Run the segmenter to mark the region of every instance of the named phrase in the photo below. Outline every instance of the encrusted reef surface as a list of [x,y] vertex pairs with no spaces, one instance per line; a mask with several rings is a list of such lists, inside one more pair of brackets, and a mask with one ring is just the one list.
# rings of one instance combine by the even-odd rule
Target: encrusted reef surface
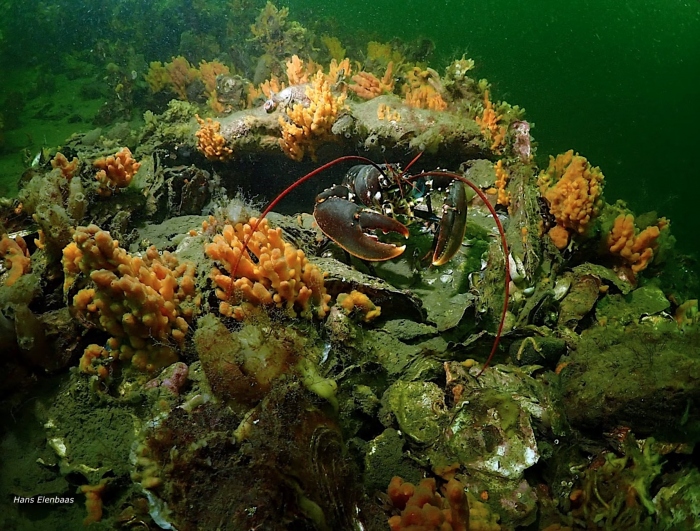
[[[603,171],[574,150],[554,156],[540,168],[524,110],[493,99],[487,80],[471,79],[474,63],[461,57],[439,72],[411,58],[410,47],[370,42],[361,60],[349,61],[338,39],[323,35],[324,53],[315,53],[307,31],[269,3],[250,30],[262,49],[260,79],[204,59],[196,68],[184,58],[152,64],[146,79],[153,93],[178,97],[159,113],[147,112],[140,131],[78,134],[45,153],[23,177],[19,197],[0,203],[0,343],[2,347],[3,453],[0,496],[17,501],[0,518],[2,529],[113,528],[315,530],[690,529],[700,517],[700,476],[693,454],[700,432],[700,348],[697,277],[689,260],[675,251],[670,221],[656,213],[635,214],[622,202],[605,202]],[[395,257],[385,261],[360,259],[379,240],[344,230],[375,219],[365,208],[403,222],[407,236],[377,233]],[[356,169],[348,174],[354,196],[366,195],[367,205],[347,206],[344,189],[314,198],[328,186],[341,183],[360,156],[404,166]],[[290,199],[262,218],[263,205],[306,173],[348,155],[292,191]],[[435,170],[448,170],[472,184],[461,190],[447,174],[420,177]],[[431,250],[436,243],[454,254],[449,260]]]

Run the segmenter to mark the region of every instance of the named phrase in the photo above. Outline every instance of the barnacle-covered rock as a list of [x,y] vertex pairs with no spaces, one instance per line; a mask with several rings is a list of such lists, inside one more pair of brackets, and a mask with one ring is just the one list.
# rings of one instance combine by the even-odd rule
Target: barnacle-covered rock
[[[356,484],[357,473],[343,450],[343,442],[339,428],[324,410],[322,401],[297,382],[287,381],[273,388],[259,406],[242,416],[216,401],[201,401],[193,408],[178,407],[143,427],[132,456],[136,466],[135,479],[141,482],[150,502],[151,515],[161,527],[188,530],[217,527],[226,522],[225,529],[262,529],[280,531],[295,526],[308,529],[341,529],[374,528],[372,513]],[[207,499],[206,504],[196,502]]]
[[364,454],[364,481],[368,491],[383,490],[394,475],[398,475],[413,483],[419,481],[421,477],[421,471],[417,464],[408,457],[404,452],[406,441],[402,433],[392,428],[387,428],[384,432],[368,442]]

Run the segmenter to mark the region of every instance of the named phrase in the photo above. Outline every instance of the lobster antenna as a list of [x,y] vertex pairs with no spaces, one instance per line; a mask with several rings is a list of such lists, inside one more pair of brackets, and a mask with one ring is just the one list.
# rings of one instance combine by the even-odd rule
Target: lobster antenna
[[482,200],[487,207],[496,224],[500,236],[502,248],[504,253],[504,270],[505,274],[504,293],[504,302],[499,323],[493,345],[489,355],[485,363],[476,377],[478,379],[489,366],[495,354],[498,347],[505,323],[508,308],[510,289],[510,283],[511,279],[510,275],[509,252],[505,232],[501,222],[493,206],[484,192],[475,184],[470,180],[463,176],[455,173],[444,171],[431,171],[407,178],[411,180],[426,176],[447,176],[462,182],[471,188]]
[[[396,180],[402,200],[404,200],[404,195],[403,190],[401,186],[401,179],[418,160],[423,154],[423,151],[421,151],[412,159],[406,167],[400,174],[396,175]],[[407,180],[406,180],[411,186],[415,190],[416,188],[414,184]]]

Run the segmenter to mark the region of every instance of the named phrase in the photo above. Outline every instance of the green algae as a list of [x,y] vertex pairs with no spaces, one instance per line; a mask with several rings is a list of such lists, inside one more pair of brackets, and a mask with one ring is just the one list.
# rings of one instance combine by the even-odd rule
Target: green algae
[[416,483],[422,478],[421,468],[403,452],[406,442],[401,433],[392,428],[388,428],[375,438],[367,443],[364,452],[364,480],[369,489],[384,491],[393,476],[399,476],[410,482]]
[[626,295],[614,294],[605,296],[596,307],[596,317],[597,321],[607,320],[625,325],[634,322],[638,322],[642,317],[656,315],[670,308],[671,304],[662,290],[652,284],[648,284],[633,291]]

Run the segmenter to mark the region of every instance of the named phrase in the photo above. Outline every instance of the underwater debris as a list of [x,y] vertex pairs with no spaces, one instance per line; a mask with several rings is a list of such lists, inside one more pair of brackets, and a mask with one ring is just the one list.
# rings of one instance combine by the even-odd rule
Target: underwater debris
[[580,525],[595,525],[611,529],[654,529],[649,516],[656,512],[651,495],[651,486],[661,472],[662,466],[661,457],[654,448],[654,438],[648,438],[638,444],[631,432],[626,432],[622,441],[622,457],[606,450],[599,454],[583,472],[579,481],[570,495],[572,514],[576,523]]

